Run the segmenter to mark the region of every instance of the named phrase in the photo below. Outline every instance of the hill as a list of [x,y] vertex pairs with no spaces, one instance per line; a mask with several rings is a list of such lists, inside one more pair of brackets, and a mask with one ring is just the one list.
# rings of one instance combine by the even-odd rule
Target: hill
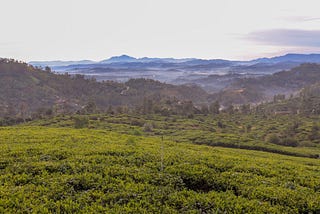
[[275,99],[271,102],[261,105],[261,108],[265,109],[266,112],[288,112],[291,114],[312,115],[319,115],[320,113],[320,82],[304,87],[297,96],[293,97],[289,97],[289,99],[284,99],[284,96],[279,95],[275,96]]
[[[105,127],[76,129],[71,127],[63,127],[58,124],[57,128],[32,125],[23,125],[0,128],[0,146],[2,153],[0,159],[0,213],[23,212],[58,213],[90,213],[94,212],[115,213],[183,213],[187,212],[204,213],[317,213],[320,209],[319,185],[320,187],[319,161],[315,159],[293,157],[263,152],[224,148],[175,142],[171,136],[141,136],[130,125],[126,125],[127,130],[131,130],[133,134],[122,134],[124,125],[120,126],[105,123]],[[61,117],[54,120],[64,123],[66,118]],[[116,119],[105,115],[105,119]],[[48,120],[37,121],[42,124]],[[159,119],[153,121],[160,123]],[[101,121],[104,115],[100,115]]]
[[287,95],[296,94],[303,88],[316,83],[320,81],[320,64],[309,63],[305,63],[293,68],[289,70],[285,71],[278,72],[273,74],[255,78],[239,78],[233,82],[219,93],[212,95],[212,99],[217,99],[226,105],[232,104],[254,103],[258,103],[264,101],[273,99],[274,95],[281,94]]
[[[221,110],[218,101],[207,106],[207,95],[200,87],[193,85],[176,86],[146,79],[132,79],[122,84],[110,81],[98,82],[93,79],[86,79],[83,75],[55,74],[48,67],[44,70],[13,60],[4,59],[0,61],[0,149],[0,213],[28,212],[43,213],[237,213],[320,213],[320,176],[319,172],[320,136],[319,120],[320,108],[318,75],[319,65],[305,64],[289,71],[255,79],[238,80],[233,83],[234,89],[240,83],[247,88],[236,91],[245,98],[254,96],[260,83],[264,87],[268,85],[298,89],[303,86],[299,96],[287,100],[281,95],[275,96],[273,102],[252,107],[244,104],[238,108],[230,107]],[[43,114],[16,125],[10,119],[1,117],[10,115],[25,118],[32,112],[39,112]],[[288,111],[290,106],[301,107],[294,114]],[[191,100],[202,105],[200,109],[195,108]],[[232,101],[243,97],[233,96]],[[286,114],[276,114],[278,110]]]
[[286,55],[269,58],[263,58],[252,60],[252,62],[267,63],[280,63],[289,62],[308,63],[320,63],[320,54],[300,54],[288,53],[290,54],[286,54]]
[[320,63],[320,54],[286,54],[286,55],[269,58],[263,58],[246,61],[241,61],[217,59],[205,59],[187,58],[183,59],[167,58],[151,58],[145,57],[141,58],[137,58],[126,55],[116,56],[97,62],[87,60],[70,62],[54,61],[44,62],[34,61],[29,63],[35,66],[50,66],[54,70],[62,73],[66,72],[85,75],[91,77],[95,77],[98,81],[109,80],[114,80],[123,82],[133,78],[147,78],[175,84],[188,83],[197,84],[202,87],[210,93],[223,89],[223,85],[219,84],[215,87],[210,86],[216,83],[215,75],[229,75],[232,81],[236,79],[229,74],[233,74],[240,75],[242,79],[249,76],[268,75],[284,70],[288,70],[303,63]]
[[93,79],[88,79],[81,75],[71,75],[67,74],[59,75],[52,72],[48,67],[44,70],[28,65],[28,64],[6,59],[1,59],[0,64],[0,116],[11,115],[18,115],[26,116],[40,109],[45,109],[50,111],[65,112],[74,112],[81,109],[89,103],[93,103],[96,108],[104,111],[110,106],[126,106],[133,107],[141,104],[145,98],[160,100],[167,98],[175,98],[181,100],[189,100],[195,102],[205,102],[207,93],[198,87],[194,86],[176,86],[159,82],[154,80],[139,79],[137,80],[131,80],[125,83],[119,83],[110,81],[98,82]]

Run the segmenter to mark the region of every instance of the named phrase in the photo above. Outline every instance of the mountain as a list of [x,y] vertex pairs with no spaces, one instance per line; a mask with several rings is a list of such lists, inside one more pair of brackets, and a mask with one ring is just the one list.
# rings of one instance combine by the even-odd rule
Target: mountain
[[183,85],[179,86],[162,83],[154,80],[140,79],[131,80],[124,83],[109,81],[98,82],[93,79],[87,79],[82,75],[56,74],[48,70],[42,70],[27,64],[12,60],[4,59],[0,59],[0,116],[22,114],[29,115],[41,109],[49,109],[62,112],[73,112],[80,110],[90,102],[94,103],[98,109],[105,110],[110,106],[124,106],[131,107],[140,106],[143,102],[145,98],[158,102],[164,99],[174,98],[183,101],[192,101],[196,103],[206,102],[208,94],[198,86],[189,86]]
[[282,63],[286,62],[305,63],[320,63],[320,54],[285,54],[287,55],[268,58],[262,58],[254,60],[253,60],[250,62],[257,63]]
[[[17,115],[19,111],[29,115],[41,109],[54,109],[61,112],[72,112],[80,110],[90,102],[94,102],[98,109],[104,110],[110,106],[119,106],[136,107],[143,104],[146,98],[160,106],[163,100],[170,99],[174,99],[174,105],[180,105],[178,101],[191,101],[198,106],[218,100],[222,105],[227,106],[231,104],[258,103],[269,100],[272,100],[275,95],[280,94],[289,95],[299,93],[301,89],[320,82],[320,64],[309,63],[305,63],[291,69],[279,72],[269,75],[258,76],[237,74],[219,75],[209,75],[209,77],[194,80],[199,81],[199,85],[193,84],[192,82],[184,85],[175,85],[164,83],[151,79],[139,78],[131,79],[130,73],[127,73],[128,77],[127,81],[121,83],[112,81],[97,81],[92,78],[87,78],[83,75],[77,74],[57,74],[50,71],[49,69],[43,70],[24,63],[13,60],[0,59],[0,115]],[[203,89],[205,85],[211,85],[210,89],[216,92],[210,95]],[[226,62],[222,61],[217,61],[216,67]],[[109,67],[104,67],[102,73],[108,72]],[[176,71],[166,71],[165,74],[170,76],[170,72]],[[115,71],[121,70],[119,66]],[[109,70],[109,72],[114,72],[114,70]],[[168,107],[172,109],[172,105]]]
[[73,61],[30,61],[29,64],[36,66],[40,65],[43,66],[54,66],[52,67],[59,66],[75,65],[90,64],[95,64],[102,63],[100,64],[121,63],[130,63],[134,62],[147,63],[152,62],[175,63],[182,63],[191,62],[194,64],[209,64],[214,62],[217,63],[224,63],[244,65],[253,65],[259,63],[265,64],[276,63],[286,63],[284,62],[291,63],[320,63],[320,54],[300,54],[290,53],[285,55],[268,58],[261,58],[255,59],[248,61],[237,61],[218,59],[211,59],[207,60],[194,58],[185,58],[181,59],[169,58],[151,58],[147,57],[137,58],[130,56],[126,55],[114,56],[108,59],[103,60],[99,62],[89,60]]
[[122,55],[120,56],[116,56],[112,57],[109,59],[100,61],[99,63],[120,63],[133,62],[137,61],[137,59],[133,57],[126,55]]
[[[216,82],[211,75],[220,75],[239,74],[244,76],[242,77],[270,74],[295,67],[304,62],[320,62],[320,58],[318,54],[312,54],[308,55],[300,54],[288,54],[284,56],[269,58],[263,58],[250,61],[235,61],[220,59],[208,59],[210,60],[191,58],[178,59],[172,58],[151,58],[147,57],[137,58],[128,55],[114,56],[108,59],[97,62],[87,60],[81,61],[56,61],[38,62],[36,61],[30,62],[31,65],[44,67],[49,66],[55,71],[62,73],[81,74],[91,78],[93,77],[99,81],[110,80],[124,82],[132,78],[145,78],[152,79],[173,84],[199,84],[211,93],[223,88],[211,86]],[[200,82],[205,78],[211,76],[212,84],[208,81],[204,84]]]
[[[264,99],[269,99],[276,93],[291,93],[296,90],[293,85],[285,88],[281,85],[274,88],[266,86],[262,87],[253,84],[254,79],[264,76],[269,76],[275,73],[292,69],[304,63],[320,63],[320,54],[286,54],[286,55],[269,58],[262,58],[249,61],[234,61],[219,59],[213,59],[209,60],[190,58],[181,59],[167,58],[147,58],[149,57],[137,58],[127,55],[115,56],[99,62],[86,61],[71,63],[69,62],[63,62],[69,65],[61,65],[61,62],[47,62],[52,64],[56,63],[56,65],[52,66],[52,70],[58,73],[80,74],[88,78],[94,78],[98,81],[106,81],[110,80],[124,83],[130,79],[137,78],[151,79],[176,85],[187,84],[198,85],[208,93],[219,93],[222,89],[226,95],[219,94],[223,97],[235,97],[230,100],[239,100],[236,102],[258,102]],[[235,92],[243,89],[235,84],[242,84],[243,79],[248,88],[244,90],[248,94],[244,96],[234,92],[230,93],[235,87]],[[32,62],[33,65],[45,67],[46,62],[40,63]],[[248,85],[247,80],[253,78],[251,85]],[[250,97],[256,97],[253,99],[246,99]],[[287,83],[281,82],[285,85]],[[254,90],[249,92],[248,90]]]

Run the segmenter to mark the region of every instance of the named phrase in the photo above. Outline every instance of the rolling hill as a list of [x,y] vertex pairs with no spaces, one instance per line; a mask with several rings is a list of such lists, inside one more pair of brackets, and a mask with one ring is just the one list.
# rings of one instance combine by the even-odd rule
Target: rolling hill
[[226,105],[232,104],[255,103],[259,103],[265,101],[269,101],[273,99],[274,95],[280,94],[289,95],[294,95],[299,93],[301,89],[302,89],[318,82],[320,82],[320,64],[309,63],[305,63],[293,68],[289,70],[285,71],[278,72],[271,75],[266,75],[261,77],[251,78],[239,78],[235,80],[229,85],[224,88],[221,92],[211,95],[211,99],[215,99],[219,100]]
[[1,59],[0,64],[0,112],[2,116],[7,115],[25,114],[29,114],[40,109],[52,109],[56,111],[71,112],[79,110],[89,102],[93,102],[98,109],[106,109],[110,106],[136,106],[141,104],[145,98],[155,99],[170,98],[175,98],[181,100],[191,100],[195,102],[206,102],[207,92],[196,86],[176,86],[159,82],[154,80],[139,79],[135,80],[131,80],[125,83],[119,83],[110,81],[98,82],[93,79],[86,79],[83,75],[56,74],[50,71],[50,69],[42,70],[29,65],[28,64],[6,59]]

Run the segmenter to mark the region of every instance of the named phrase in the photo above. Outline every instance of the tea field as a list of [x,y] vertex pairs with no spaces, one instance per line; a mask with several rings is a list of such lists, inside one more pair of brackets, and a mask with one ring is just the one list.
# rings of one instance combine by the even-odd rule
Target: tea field
[[[188,135],[215,134],[222,137],[224,132],[214,131],[209,127],[202,132],[194,125],[197,119],[187,120],[177,119],[173,124],[181,124],[170,128],[165,127],[166,123],[155,118],[149,119],[155,122],[151,130],[132,124],[132,119],[121,117],[112,117],[113,122],[108,121],[108,117],[91,118],[87,128],[74,128],[70,118],[55,118],[14,126],[0,127],[0,213],[320,213],[320,159],[293,156],[260,151],[195,144]],[[301,154],[310,154],[311,149],[306,151],[302,148],[291,148],[287,150]],[[195,132],[189,132],[187,127],[194,128]],[[124,121],[131,121],[128,125]],[[134,119],[137,124],[139,119]],[[204,121],[201,126],[206,126]]]

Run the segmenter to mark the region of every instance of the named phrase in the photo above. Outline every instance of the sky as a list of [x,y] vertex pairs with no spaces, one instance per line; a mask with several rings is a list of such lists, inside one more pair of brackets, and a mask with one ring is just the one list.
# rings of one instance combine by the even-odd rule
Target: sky
[[280,55],[287,53],[320,53],[320,25],[319,0],[296,1],[292,0],[150,0],[12,0],[0,0],[0,30],[0,57],[13,58],[25,61],[38,60],[79,60],[83,59],[100,60],[108,58],[112,56],[125,54],[137,57],[163,57],[215,59],[219,58],[237,60],[244,60],[261,57],[268,57]]

